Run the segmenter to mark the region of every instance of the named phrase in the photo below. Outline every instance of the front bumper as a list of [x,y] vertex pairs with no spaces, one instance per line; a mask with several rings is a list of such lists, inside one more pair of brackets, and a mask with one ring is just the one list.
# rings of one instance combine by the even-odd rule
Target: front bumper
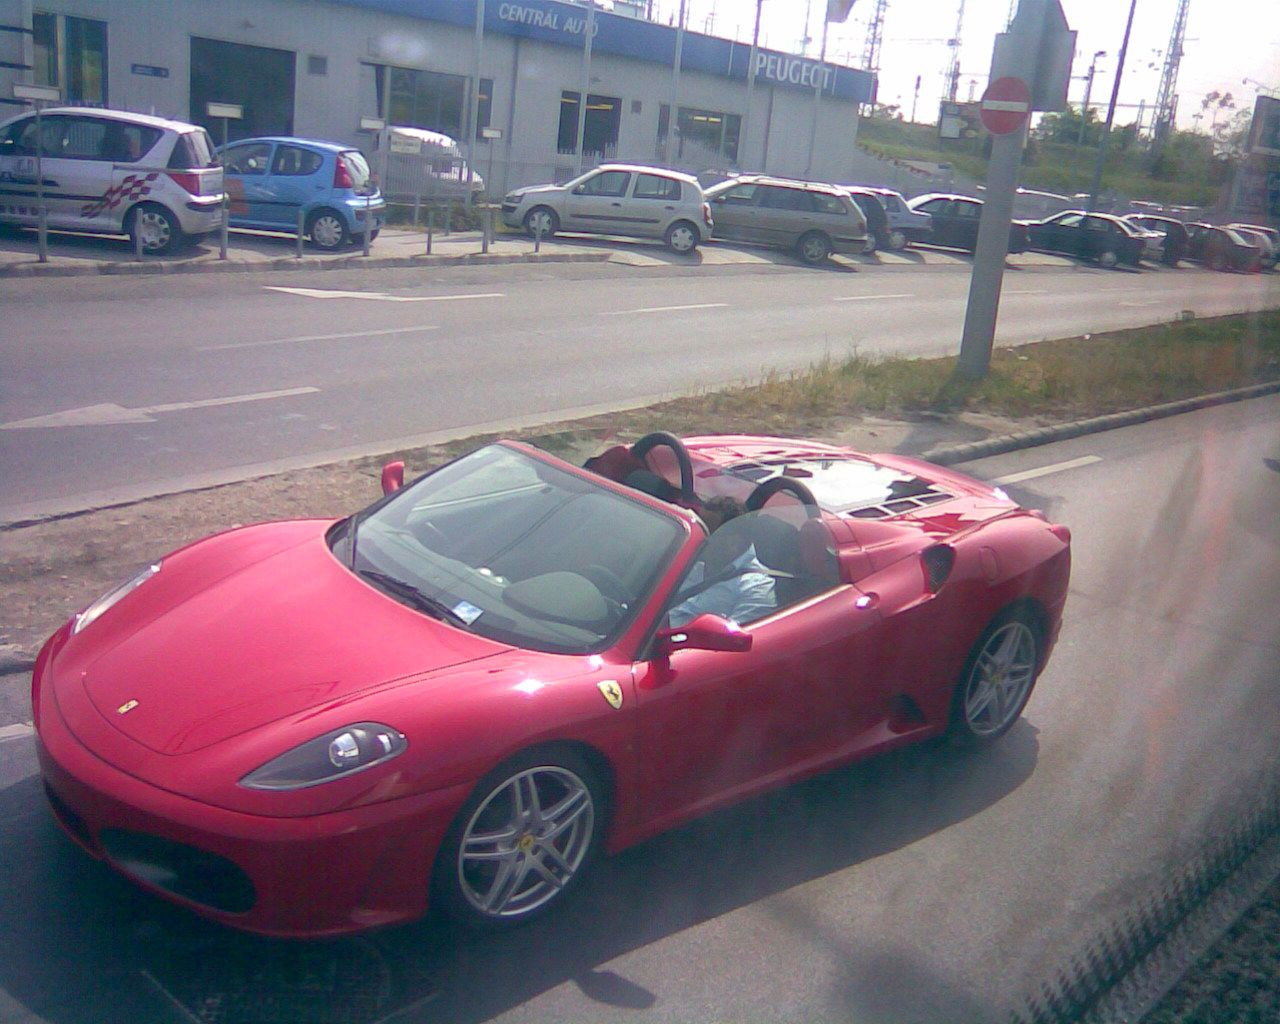
[[49,677],[53,639],[41,653],[33,678],[38,757],[51,805],[60,824],[77,844],[147,890],[228,925],[265,935],[312,937],[345,933],[414,919],[426,912],[430,873],[439,844],[467,794],[466,786],[304,818],[267,818],[203,804],[142,781],[96,757],[70,732],[60,713]]

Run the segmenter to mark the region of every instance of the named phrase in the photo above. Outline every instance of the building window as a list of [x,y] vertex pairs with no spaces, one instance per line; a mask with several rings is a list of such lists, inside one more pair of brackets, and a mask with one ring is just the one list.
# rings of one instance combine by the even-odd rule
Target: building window
[[[588,94],[583,133],[583,152],[587,154],[608,155],[616,152],[619,135],[622,103],[621,98]],[[580,92],[562,91],[557,148],[559,153],[572,154],[577,152]]]
[[[468,106],[468,77],[416,69],[382,66],[376,74],[379,110],[387,110],[388,124],[406,127],[414,127],[439,132],[456,140],[464,139]],[[493,88],[493,79],[481,78],[476,133],[490,124]],[[389,103],[386,95],[389,90]]]
[[327,56],[321,55],[309,54],[307,60],[307,69],[309,75],[318,76],[327,76]]
[[107,26],[105,22],[76,17],[37,12],[32,15],[34,58],[34,75],[36,84],[60,87],[63,91],[63,99],[66,103],[102,106],[107,104]]
[[[667,159],[678,159],[704,164],[721,160],[737,163],[741,119],[740,115],[692,108],[680,107],[677,133],[677,143]],[[658,140],[660,149],[666,149],[669,131],[670,106],[662,103],[659,113]]]

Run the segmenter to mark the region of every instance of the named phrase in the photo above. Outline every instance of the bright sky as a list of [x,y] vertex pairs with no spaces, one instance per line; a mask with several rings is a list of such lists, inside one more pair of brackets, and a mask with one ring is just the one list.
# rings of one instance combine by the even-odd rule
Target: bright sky
[[[1258,88],[1249,78],[1280,91],[1280,19],[1276,0],[1190,0],[1185,46],[1177,83],[1179,127],[1190,128],[1208,91],[1231,92],[1240,106],[1251,108]],[[916,120],[935,122],[949,62],[948,40],[954,33],[960,0],[889,0],[881,50],[880,101],[899,104],[910,117],[916,76],[922,77]],[[1095,50],[1108,52],[1100,59],[1089,102],[1105,117],[1129,5],[1123,0],[1061,0],[1069,26],[1079,33],[1070,96],[1072,103],[1082,102],[1087,69]],[[1149,108],[1155,101],[1178,0],[1138,0],[1116,117],[1118,125],[1133,122],[1143,100]],[[986,84],[995,34],[1005,29],[1013,0],[966,0],[963,26],[959,99],[979,98]],[[761,43],[775,49],[799,53],[809,11],[808,53],[816,58],[820,48],[825,0],[763,0]],[[757,0],[686,0],[689,29],[751,41]],[[876,0],[856,0],[847,22],[830,26],[828,58],[861,67],[868,23]],[[655,0],[663,21],[674,21],[681,0]],[[1213,113],[1202,121],[1207,130]]]

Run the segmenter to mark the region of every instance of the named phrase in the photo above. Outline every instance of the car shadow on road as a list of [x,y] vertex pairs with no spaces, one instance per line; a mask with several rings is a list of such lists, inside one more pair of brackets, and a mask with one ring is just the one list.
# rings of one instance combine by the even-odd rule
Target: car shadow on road
[[[236,933],[140,892],[67,841],[52,820],[36,775],[0,791],[0,813],[7,826],[0,844],[0,889],[7,925],[0,951],[0,987],[33,1015],[56,1024],[105,1024],[157,1020],[211,1020],[232,1024],[263,1020],[414,1021],[480,1022],[569,983],[592,1003],[641,1011],[664,998],[604,966],[630,952],[731,912],[907,846],[981,812],[1021,786],[1035,769],[1039,748],[1036,729],[1024,720],[991,749],[964,753],[938,740],[831,773],[717,813],[597,864],[575,899],[552,915],[511,932],[487,936],[464,932],[434,918],[364,936],[317,942],[270,940]],[[886,994],[867,964],[893,962],[895,990],[916,993],[932,1005],[968,1007],[972,996],[954,992],[912,953],[885,947],[866,949],[809,918],[803,901],[788,901],[776,913],[790,914],[779,934],[802,930],[849,966],[831,992],[813,998],[846,1003],[850,1020],[875,1010]],[[965,1020],[987,1019],[974,1005]]]

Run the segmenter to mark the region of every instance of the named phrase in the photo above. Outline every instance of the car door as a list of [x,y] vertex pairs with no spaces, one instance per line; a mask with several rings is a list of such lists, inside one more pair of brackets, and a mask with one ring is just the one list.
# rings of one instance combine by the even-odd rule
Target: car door
[[931,232],[927,240],[931,243],[942,246],[953,246],[957,243],[953,242],[954,228],[954,217],[952,211],[953,203],[950,199],[939,198],[924,203],[914,208],[919,211],[930,215],[932,219]]
[[793,248],[803,234],[818,227],[816,211],[808,190],[779,185],[761,186],[758,204],[760,215],[759,228],[762,242],[786,248]]
[[747,241],[758,241],[758,212],[755,201],[758,187],[755,183],[741,183],[717,194],[712,202],[715,237],[721,239]]
[[36,223],[36,163],[35,156],[36,124],[35,117],[18,119],[0,132],[0,217],[9,222],[31,224]]
[[[789,595],[779,589],[779,608],[756,610],[754,620],[741,623],[753,642],[749,651],[678,650],[635,665],[638,706],[637,728],[647,792],[655,795],[646,815],[658,818],[693,812],[728,795],[846,756],[870,735],[884,718],[884,706],[871,675],[879,616],[862,593],[836,578],[833,564],[830,578],[816,578],[817,586]],[[672,604],[679,606],[684,582],[675,588]],[[699,560],[694,558],[687,579],[698,573]]]
[[954,224],[954,245],[972,252],[976,247],[978,230],[982,212],[983,204],[975,200],[956,199],[953,204]]
[[1036,248],[1054,252],[1076,253],[1079,231],[1084,218],[1083,214],[1069,213],[1052,218],[1036,228],[1032,236],[1032,240]]
[[269,203],[264,203],[265,211],[274,225],[285,227],[296,226],[299,211],[309,212],[324,190],[331,186],[331,180],[326,182],[316,175],[324,163],[323,155],[309,148],[285,143],[276,143],[264,187],[270,198]]
[[84,191],[90,187],[76,171],[76,163],[63,156],[70,118],[65,115],[48,115],[41,119],[37,141],[37,123],[34,117],[25,122],[16,141],[11,184],[5,184],[13,195],[24,201],[18,205],[30,211],[26,223],[35,223],[38,215],[37,177],[36,170],[39,163],[48,222],[51,227],[80,228],[84,222],[79,213],[82,206],[101,197],[110,188],[110,177],[98,184],[92,195]]
[[671,223],[679,208],[683,194],[683,184],[677,179],[658,174],[637,172],[632,187],[631,200],[625,211],[632,226],[631,232],[649,237],[661,237],[667,224]]
[[603,169],[581,182],[571,190],[565,201],[561,224],[566,230],[583,231],[610,234],[633,234],[626,212],[626,203],[632,177],[631,172],[617,169]]
[[269,175],[273,146],[270,142],[252,140],[228,146],[223,152],[227,188],[230,198],[230,219],[235,226],[258,227],[279,224],[282,218],[271,209],[274,202]]

